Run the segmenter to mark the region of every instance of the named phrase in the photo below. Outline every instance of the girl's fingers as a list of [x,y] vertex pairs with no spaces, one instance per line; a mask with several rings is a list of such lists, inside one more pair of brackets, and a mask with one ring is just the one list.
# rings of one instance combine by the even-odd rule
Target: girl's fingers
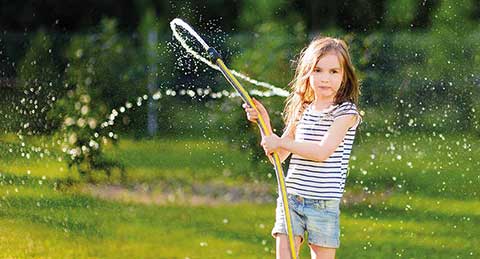
[[253,122],[257,122],[256,121],[258,118],[258,116],[250,114],[248,114],[247,117],[248,120]]
[[268,156],[273,152],[268,151],[270,150],[264,149],[264,151],[267,157]]
[[[258,114],[257,110],[247,105],[245,105],[244,108],[245,112],[249,114]],[[257,107],[262,114],[266,113],[263,111],[265,110],[259,107]]]
[[242,106],[244,109],[247,115],[247,119],[252,122],[256,122],[258,118],[258,112],[253,108],[248,105],[249,104],[243,103]]
[[247,109],[246,112],[248,115],[252,115],[257,116],[258,114],[255,110],[251,109]]

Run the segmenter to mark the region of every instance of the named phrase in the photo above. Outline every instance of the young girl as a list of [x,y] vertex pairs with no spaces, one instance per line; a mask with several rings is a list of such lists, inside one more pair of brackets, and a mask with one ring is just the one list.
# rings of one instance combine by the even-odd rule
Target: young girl
[[[356,107],[359,96],[359,86],[346,44],[343,40],[327,37],[315,38],[302,52],[298,60],[295,76],[291,83],[292,93],[287,99],[284,112],[285,130],[281,138],[276,135],[262,136],[262,145],[267,155],[277,151],[282,162],[292,153],[286,179],[286,187],[297,254],[303,241],[305,232],[308,232],[308,242],[312,258],[334,258],[336,250],[340,245],[339,206],[344,190],[349,159],[357,127],[362,120]],[[277,200],[276,219],[272,234],[276,241],[276,250],[277,258],[290,258],[287,232],[285,224],[282,202],[280,196]],[[249,121],[256,122],[259,114],[245,103],[244,107]],[[264,106],[255,99],[255,104],[271,130],[270,119]]]

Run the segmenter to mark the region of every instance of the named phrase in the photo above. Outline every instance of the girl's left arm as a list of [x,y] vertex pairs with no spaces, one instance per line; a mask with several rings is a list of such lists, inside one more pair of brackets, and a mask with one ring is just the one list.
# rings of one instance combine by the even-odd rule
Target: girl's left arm
[[[279,138],[277,136],[273,136],[271,142],[273,144],[266,148],[273,151],[277,148],[281,148],[290,152],[315,161],[323,161],[329,158],[342,142],[349,128],[355,125],[358,119],[356,115],[346,115],[336,119],[320,143],[299,142],[289,138]],[[270,142],[267,139],[265,143]],[[277,141],[273,138],[278,138]]]

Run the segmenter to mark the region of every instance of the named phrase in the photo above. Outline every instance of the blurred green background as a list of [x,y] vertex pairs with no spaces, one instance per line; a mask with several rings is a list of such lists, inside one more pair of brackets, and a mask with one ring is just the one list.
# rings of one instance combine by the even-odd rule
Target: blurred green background
[[[293,60],[315,35],[340,37],[348,42],[361,84],[360,106],[364,119],[357,135],[342,205],[341,224],[341,248],[336,252],[339,258],[479,258],[480,254],[479,148],[480,139],[480,0],[422,0],[275,1],[143,1],[21,1],[0,3],[0,88],[2,93],[0,107],[0,258],[274,258],[275,242],[269,235],[274,222],[276,187],[274,171],[260,149],[258,127],[247,122],[239,98],[228,97],[232,89],[218,72],[195,60],[173,38],[169,23],[176,16],[192,25],[207,42],[221,52],[228,66],[249,76],[287,90],[295,68]],[[278,135],[282,130],[281,114],[285,98],[278,96],[257,96],[267,107]],[[197,51],[201,50],[188,34],[182,34]],[[260,87],[244,82],[246,89],[266,91]],[[309,257],[308,246],[301,250],[302,257]]]

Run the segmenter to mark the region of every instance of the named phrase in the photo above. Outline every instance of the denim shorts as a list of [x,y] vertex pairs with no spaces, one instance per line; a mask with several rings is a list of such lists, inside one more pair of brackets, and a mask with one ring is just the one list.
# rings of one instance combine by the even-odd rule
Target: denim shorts
[[[305,232],[308,232],[308,242],[311,244],[323,247],[332,248],[338,248],[340,245],[340,217],[340,199],[328,200],[310,199],[291,194],[287,194],[292,224],[292,228],[294,236],[300,236],[303,242]],[[277,200],[276,217],[275,224],[272,230],[272,235],[275,239],[277,233],[287,234],[284,215],[283,204],[280,196]]]

